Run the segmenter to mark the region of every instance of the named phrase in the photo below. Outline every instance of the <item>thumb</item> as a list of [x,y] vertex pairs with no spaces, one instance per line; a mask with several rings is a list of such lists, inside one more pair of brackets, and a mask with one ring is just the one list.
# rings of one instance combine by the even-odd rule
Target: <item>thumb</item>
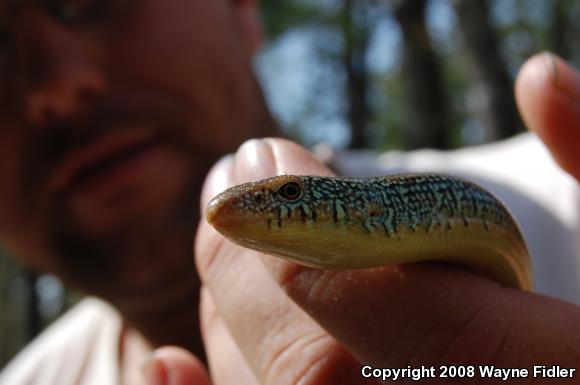
[[577,148],[580,141],[580,74],[576,71],[563,60],[551,53],[543,53],[533,57],[526,62],[518,75],[516,83],[516,97],[519,110],[528,129],[536,133],[543,141],[561,167],[573,175],[576,179],[580,181],[580,153]]
[[153,353],[150,359],[143,368],[145,376],[149,385],[211,385],[208,374],[202,363],[188,351],[182,348],[169,346],[158,349]]

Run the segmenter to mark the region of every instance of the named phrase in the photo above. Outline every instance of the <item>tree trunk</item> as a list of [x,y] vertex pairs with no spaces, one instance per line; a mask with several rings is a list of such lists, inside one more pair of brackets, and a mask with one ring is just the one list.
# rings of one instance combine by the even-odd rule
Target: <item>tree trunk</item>
[[550,23],[550,41],[551,39],[550,49],[559,56],[565,59],[570,59],[571,54],[571,50],[568,43],[572,39],[568,35],[570,29],[567,17],[570,10],[570,2],[566,0],[554,0],[552,5],[553,9],[552,17]]
[[403,38],[402,67],[402,73],[404,80],[403,98],[405,107],[404,113],[406,125],[402,134],[406,149],[413,149],[427,147],[444,149],[449,147],[450,141],[447,101],[440,72],[439,62],[431,46],[424,19],[426,0],[400,0],[393,3],[395,16],[401,27]]
[[29,291],[27,318],[27,327],[26,331],[28,340],[31,340],[39,334],[42,328],[42,321],[40,311],[40,302],[36,286],[38,279],[38,274],[31,271],[26,271],[25,276]]
[[366,21],[361,22],[353,20],[353,7],[362,6],[360,1],[356,2],[353,0],[344,0],[343,11],[343,27],[344,47],[343,61],[346,74],[346,86],[348,105],[347,119],[351,130],[351,140],[349,146],[351,148],[362,148],[367,147],[366,138],[366,129],[369,118],[369,108],[367,102],[367,98],[368,78],[366,64],[366,55],[369,42],[369,27]]
[[486,0],[454,0],[453,3],[458,16],[460,27],[463,33],[466,51],[470,57],[476,81],[476,98],[472,98],[473,102],[471,114],[481,121],[486,130],[485,140],[490,141],[505,138],[512,136],[520,131],[520,124],[515,103],[513,87],[513,82],[508,73],[507,68],[499,53],[497,36],[490,23],[488,4]]

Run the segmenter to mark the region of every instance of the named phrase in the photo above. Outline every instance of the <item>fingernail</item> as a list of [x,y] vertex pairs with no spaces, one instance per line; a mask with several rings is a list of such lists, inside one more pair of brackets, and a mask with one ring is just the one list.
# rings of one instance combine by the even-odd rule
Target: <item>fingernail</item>
[[148,385],[168,385],[168,379],[167,372],[165,366],[161,360],[153,353],[147,360],[143,365],[142,369]]
[[201,208],[202,212],[206,209],[207,205],[212,198],[223,191],[230,187],[234,184],[233,172],[232,170],[234,162],[234,157],[231,153],[221,158],[212,168],[208,174],[204,184],[201,196]]
[[243,183],[258,179],[262,179],[276,175],[276,168],[275,159],[273,155],[271,147],[265,141],[258,139],[253,139],[246,142],[240,147],[235,156],[235,175],[237,183]]
[[551,74],[554,81],[558,83],[558,71],[555,60],[555,56],[551,52],[547,51],[543,53],[543,57],[546,65]]
[[543,55],[545,62],[553,81],[557,88],[569,97],[576,99],[580,99],[580,75],[577,71],[558,56],[550,52],[544,52]]

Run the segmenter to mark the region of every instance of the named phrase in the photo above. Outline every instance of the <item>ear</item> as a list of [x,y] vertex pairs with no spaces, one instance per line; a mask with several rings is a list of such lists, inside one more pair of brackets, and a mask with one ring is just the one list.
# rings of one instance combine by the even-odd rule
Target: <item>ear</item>
[[246,43],[246,48],[249,54],[254,55],[261,46],[263,41],[263,32],[259,16],[258,3],[259,0],[230,0],[233,4],[240,28],[240,30]]

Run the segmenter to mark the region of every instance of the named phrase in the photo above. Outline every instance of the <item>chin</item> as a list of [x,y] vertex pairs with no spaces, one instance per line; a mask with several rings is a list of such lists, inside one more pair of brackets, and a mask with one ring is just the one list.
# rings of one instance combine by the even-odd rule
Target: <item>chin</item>
[[198,203],[200,180],[196,178],[189,178],[169,189],[167,184],[156,189],[136,190],[127,193],[110,202],[110,206],[90,208],[80,217],[69,215],[60,217],[52,237],[52,243],[59,256],[66,280],[83,291],[108,298],[122,296],[141,295],[145,292],[161,290],[178,276],[186,274],[191,279],[194,270],[192,252],[193,237],[198,219]]

